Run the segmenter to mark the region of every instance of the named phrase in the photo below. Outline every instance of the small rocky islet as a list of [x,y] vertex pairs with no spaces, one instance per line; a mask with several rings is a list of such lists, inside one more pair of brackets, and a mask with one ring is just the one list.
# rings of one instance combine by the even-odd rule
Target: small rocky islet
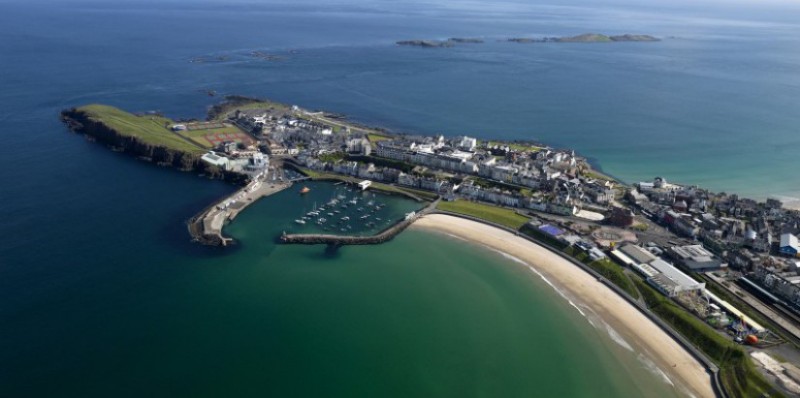
[[[651,35],[637,34],[609,35],[593,33],[585,33],[574,36],[550,37],[531,38],[521,37],[509,38],[501,41],[520,43],[596,43],[619,42],[654,42],[662,40]],[[404,40],[396,42],[397,45],[431,48],[453,47],[457,44],[477,44],[484,43],[484,39],[472,38],[451,38],[446,40]]]

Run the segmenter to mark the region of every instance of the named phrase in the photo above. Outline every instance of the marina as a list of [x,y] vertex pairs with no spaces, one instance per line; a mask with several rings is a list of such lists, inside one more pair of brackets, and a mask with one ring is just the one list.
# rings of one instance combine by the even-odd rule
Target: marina
[[322,182],[306,184],[309,191],[299,197],[303,204],[298,206],[292,222],[286,223],[284,232],[288,235],[301,234],[305,235],[362,236],[371,236],[379,233],[406,219],[408,214],[413,214],[425,205],[401,196],[359,189],[361,187],[345,184],[337,184]]

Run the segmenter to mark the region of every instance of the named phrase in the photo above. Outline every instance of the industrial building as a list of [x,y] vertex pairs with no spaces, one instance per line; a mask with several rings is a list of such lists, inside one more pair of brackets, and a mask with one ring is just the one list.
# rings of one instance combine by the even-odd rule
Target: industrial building
[[620,262],[628,266],[644,276],[647,282],[667,296],[674,297],[684,292],[703,290],[706,284],[698,282],[671,264],[659,258],[645,248],[631,244],[628,244],[612,251],[612,256]]
[[676,261],[681,266],[688,271],[695,272],[705,272],[718,270],[722,268],[726,268],[727,264],[724,263],[701,245],[687,245],[685,246],[674,246],[669,248],[668,255]]

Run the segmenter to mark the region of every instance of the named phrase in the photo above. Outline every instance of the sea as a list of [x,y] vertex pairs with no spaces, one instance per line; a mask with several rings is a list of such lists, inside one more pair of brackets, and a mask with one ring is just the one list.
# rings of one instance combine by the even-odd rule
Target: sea
[[[756,198],[777,197],[789,202],[800,197],[800,177],[795,149],[800,146],[800,5],[775,1],[632,2],[623,0],[525,1],[319,0],[201,1],[0,0],[0,305],[0,397],[210,396],[342,397],[363,396],[416,396],[667,397],[684,395],[677,380],[670,380],[624,337],[592,319],[525,266],[486,249],[449,237],[412,229],[385,245],[328,250],[322,247],[279,245],[275,239],[317,203],[304,203],[293,188],[253,204],[225,229],[239,244],[225,251],[191,244],[184,221],[211,202],[237,189],[231,185],[149,164],[109,150],[67,131],[57,118],[61,109],[92,103],[111,104],[133,112],[158,111],[175,118],[203,118],[208,107],[227,94],[251,95],[347,115],[351,120],[406,133],[468,135],[486,139],[530,140],[575,150],[605,172],[630,183],[659,177]],[[650,34],[664,39],[656,43],[510,44],[505,38],[573,35],[587,32]],[[442,39],[473,36],[485,42],[445,48],[400,47],[394,42],[407,39]],[[337,187],[316,182],[311,191],[327,199]],[[399,200],[386,208],[398,215],[416,205]],[[253,52],[275,55],[266,61]]]

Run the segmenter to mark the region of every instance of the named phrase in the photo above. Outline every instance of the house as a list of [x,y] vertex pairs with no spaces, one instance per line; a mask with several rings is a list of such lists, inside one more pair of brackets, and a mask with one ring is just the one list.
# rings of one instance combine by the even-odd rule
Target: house
[[781,235],[780,241],[779,252],[782,254],[793,257],[797,257],[800,252],[800,246],[798,243],[798,239],[794,234],[786,233]]
[[634,215],[632,211],[628,209],[620,207],[614,206],[612,209],[611,214],[609,218],[609,222],[613,225],[621,227],[627,227],[632,225],[634,221]]

